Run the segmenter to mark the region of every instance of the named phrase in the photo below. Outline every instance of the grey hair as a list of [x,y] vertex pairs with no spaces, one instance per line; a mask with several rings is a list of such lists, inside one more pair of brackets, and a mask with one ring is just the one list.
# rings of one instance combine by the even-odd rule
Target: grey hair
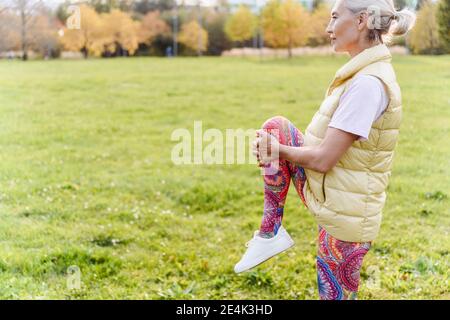
[[412,29],[415,24],[416,18],[416,14],[407,8],[397,11],[395,8],[393,0],[344,0],[345,7],[353,13],[356,14],[362,11],[366,11],[369,15],[368,24],[369,30],[367,38],[371,42],[379,40],[383,43],[391,43],[393,36],[400,36],[405,35],[408,31]]

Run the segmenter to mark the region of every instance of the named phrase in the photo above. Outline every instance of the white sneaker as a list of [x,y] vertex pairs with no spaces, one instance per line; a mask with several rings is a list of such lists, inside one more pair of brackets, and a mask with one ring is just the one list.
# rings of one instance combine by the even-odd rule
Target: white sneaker
[[283,226],[280,226],[278,233],[274,237],[267,239],[259,236],[259,230],[255,231],[253,239],[252,239],[246,243],[247,250],[241,260],[235,265],[234,270],[237,274],[248,270],[262,263],[276,255],[288,249],[294,245],[294,242]]

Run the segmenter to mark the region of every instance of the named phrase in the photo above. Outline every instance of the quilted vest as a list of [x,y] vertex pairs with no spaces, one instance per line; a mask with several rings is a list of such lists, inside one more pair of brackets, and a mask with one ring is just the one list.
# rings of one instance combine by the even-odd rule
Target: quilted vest
[[[386,199],[386,191],[393,163],[394,153],[398,138],[400,124],[402,118],[401,93],[394,70],[391,64],[392,55],[385,44],[380,44],[366,49],[354,57],[338,70],[326,93],[325,98],[305,131],[304,140],[304,146],[310,146],[319,145],[325,136],[330,120],[338,106],[341,95],[347,90],[352,78],[359,74],[363,74],[375,76],[381,80],[387,90],[389,101],[387,108],[380,118],[372,124],[368,141],[355,141],[331,170],[324,174],[305,168],[307,180],[304,186],[305,199],[309,209],[317,221],[326,231],[339,240],[354,242],[365,242],[374,240],[379,233],[382,217],[382,212]],[[364,112],[364,105],[360,105],[361,112]]]

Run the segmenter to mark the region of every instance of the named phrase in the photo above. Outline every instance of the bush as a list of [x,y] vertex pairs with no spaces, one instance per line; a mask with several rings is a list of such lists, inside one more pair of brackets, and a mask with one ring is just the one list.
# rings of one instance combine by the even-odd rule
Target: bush
[[415,27],[411,31],[411,35],[409,43],[414,54],[441,54],[445,52],[439,36],[437,17],[438,5],[427,0],[422,6],[417,15],[417,21]]

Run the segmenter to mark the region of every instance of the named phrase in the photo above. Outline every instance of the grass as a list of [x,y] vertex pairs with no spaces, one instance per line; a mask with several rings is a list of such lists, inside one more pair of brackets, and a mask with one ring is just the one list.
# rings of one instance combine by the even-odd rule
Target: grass
[[[235,275],[232,268],[245,250],[244,244],[258,227],[262,215],[263,183],[255,165],[196,165],[176,166],[169,160],[174,143],[170,138],[175,128],[193,129],[193,121],[202,120],[204,128],[259,128],[266,119],[279,114],[288,117],[303,131],[318,107],[335,72],[348,58],[340,57],[300,57],[291,61],[202,58],[169,59],[149,58],[73,61],[31,61],[27,63],[0,61],[0,218],[0,299],[317,299],[315,264],[317,226],[291,187],[283,221],[297,243],[294,248],[245,274]],[[381,232],[364,262],[359,299],[449,299],[450,163],[450,96],[450,57],[394,56],[394,65],[403,94],[404,116]],[[81,272],[81,288],[72,290],[67,287],[69,266],[78,266]]]

